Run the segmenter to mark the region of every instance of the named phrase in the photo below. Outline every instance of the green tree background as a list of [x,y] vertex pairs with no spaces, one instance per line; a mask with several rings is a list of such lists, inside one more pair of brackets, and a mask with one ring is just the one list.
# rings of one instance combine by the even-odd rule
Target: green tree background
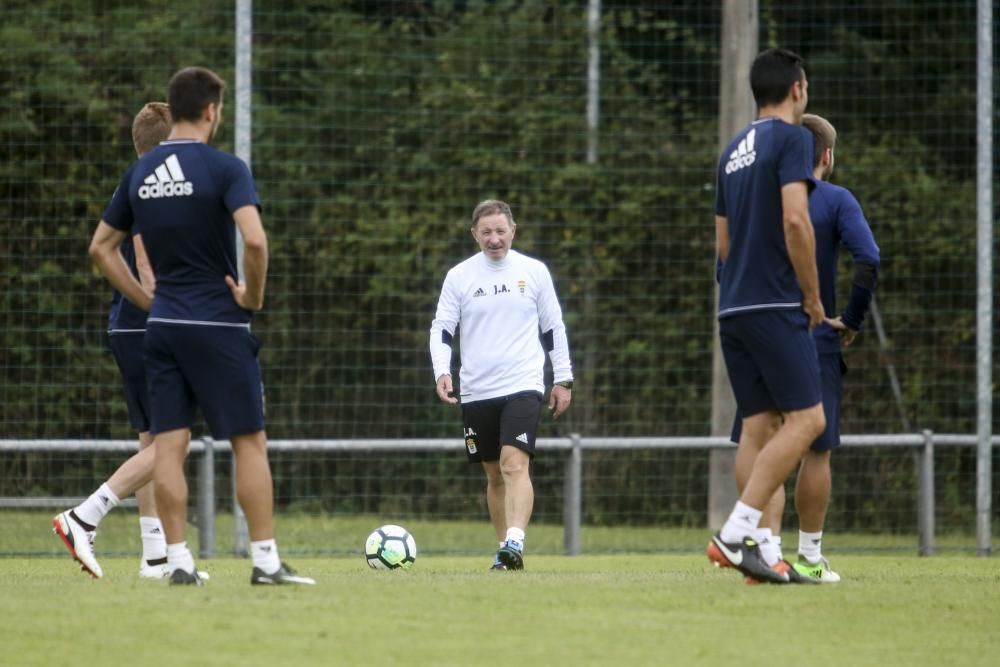
[[[254,329],[262,340],[270,436],[281,438],[453,436],[459,416],[435,401],[426,338],[445,270],[474,251],[467,218],[477,200],[498,196],[514,204],[519,248],[548,262],[563,303],[578,380],[574,408],[563,423],[545,422],[543,435],[706,435],[708,431],[713,290],[711,217],[717,144],[719,10],[707,2],[605,2],[602,18],[599,159],[591,165],[585,159],[586,32],[584,2],[484,1],[254,2],[253,165],[273,253],[267,304]],[[108,290],[88,264],[86,244],[120,175],[133,158],[129,132],[132,114],[146,101],[164,98],[167,78],[182,65],[209,65],[233,84],[234,11],[220,3],[11,0],[0,9],[0,312],[2,316],[0,427],[5,438],[130,438],[117,373],[103,342]],[[846,1],[825,9],[812,3],[761,1],[761,44],[794,48],[810,62],[811,110],[831,118],[840,132],[836,181],[855,191],[872,224],[884,258],[878,294],[892,349],[880,350],[870,329],[848,356],[844,432],[898,432],[904,429],[887,381],[888,363],[901,375],[905,413],[913,429],[973,433],[975,421],[975,3]],[[631,459],[596,453],[588,459],[589,485],[618,484],[629,491],[588,506],[588,517],[686,522],[703,509],[704,457],[663,453]],[[883,489],[914,485],[909,455],[873,451],[842,456],[838,479],[868,490],[848,493],[833,514],[846,527],[870,526],[889,513],[876,501]],[[8,458],[1,467],[0,494],[82,492],[117,462],[34,455]],[[938,456],[943,496],[956,517],[972,507],[973,453],[954,449]],[[677,506],[661,507],[653,492],[666,479],[683,479],[691,487]],[[284,497],[334,497],[334,490],[283,479]],[[219,146],[232,150],[234,98],[230,94]],[[344,475],[352,462],[332,458],[309,478]],[[456,464],[454,457],[427,463],[442,487]]]

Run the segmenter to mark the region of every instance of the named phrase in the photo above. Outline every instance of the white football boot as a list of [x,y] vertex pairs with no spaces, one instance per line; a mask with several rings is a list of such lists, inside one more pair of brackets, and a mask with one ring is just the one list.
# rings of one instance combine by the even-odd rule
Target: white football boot
[[53,518],[53,532],[58,535],[76,560],[81,564],[82,569],[95,578],[100,578],[104,575],[102,569],[94,556],[93,545],[96,534],[96,530],[88,530],[82,526],[70,511],[66,511]]

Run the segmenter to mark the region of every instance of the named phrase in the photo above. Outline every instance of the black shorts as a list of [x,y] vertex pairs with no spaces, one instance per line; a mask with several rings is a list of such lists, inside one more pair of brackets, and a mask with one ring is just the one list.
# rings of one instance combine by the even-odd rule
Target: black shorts
[[534,391],[525,391],[506,396],[461,404],[464,427],[464,439],[469,462],[494,462],[499,460],[501,446],[512,446],[524,451],[533,457],[537,430],[543,397],[541,393]]
[[143,354],[143,341],[144,337],[142,332],[112,333],[107,340],[121,374],[130,422],[137,432],[142,433],[150,430],[150,411]]

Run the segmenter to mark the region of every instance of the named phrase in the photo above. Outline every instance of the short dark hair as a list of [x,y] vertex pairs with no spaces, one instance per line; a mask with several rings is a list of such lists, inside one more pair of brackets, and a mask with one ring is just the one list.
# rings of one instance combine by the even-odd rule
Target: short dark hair
[[210,70],[200,67],[190,67],[181,70],[174,74],[170,81],[168,91],[168,100],[171,116],[174,122],[183,121],[198,121],[209,104],[221,102],[225,84],[224,80]]
[[800,56],[789,50],[773,47],[762,52],[755,58],[750,71],[750,85],[758,108],[779,104],[786,99],[793,84],[802,80],[806,72],[805,60]]

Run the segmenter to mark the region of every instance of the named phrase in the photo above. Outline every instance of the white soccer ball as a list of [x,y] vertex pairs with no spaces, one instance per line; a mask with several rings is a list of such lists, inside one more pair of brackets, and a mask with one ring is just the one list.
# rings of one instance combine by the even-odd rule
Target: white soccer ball
[[368,565],[373,569],[390,570],[411,567],[415,561],[417,550],[414,538],[406,529],[398,525],[388,524],[378,528],[369,535],[365,544],[365,554]]

